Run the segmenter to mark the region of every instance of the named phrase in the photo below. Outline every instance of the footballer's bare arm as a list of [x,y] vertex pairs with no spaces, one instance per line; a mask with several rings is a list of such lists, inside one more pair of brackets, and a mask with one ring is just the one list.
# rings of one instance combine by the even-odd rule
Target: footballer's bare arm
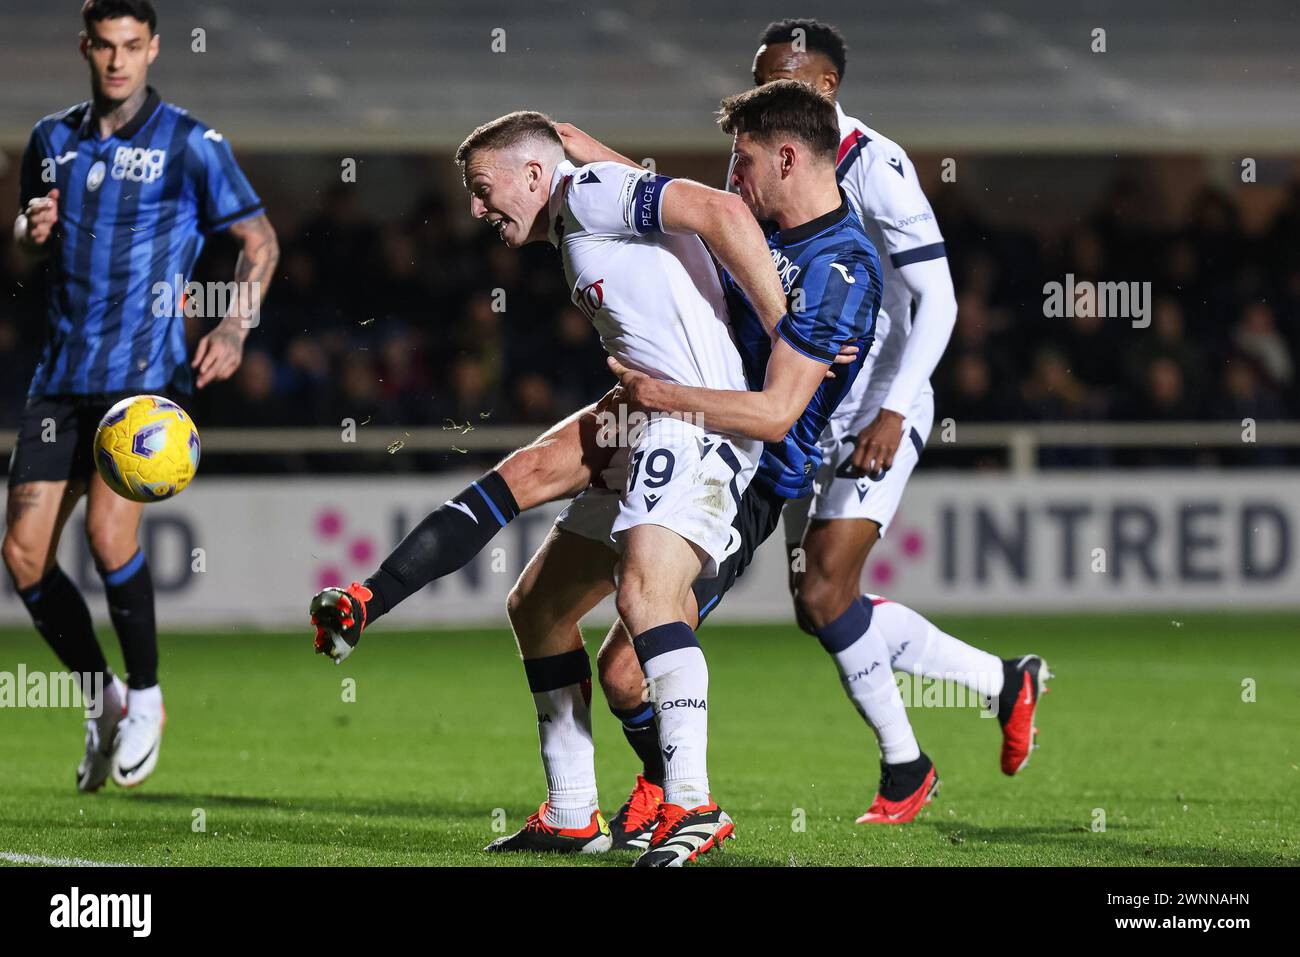
[[604,145],[589,134],[570,123],[556,123],[555,128],[562,141],[566,155],[576,164],[583,165],[598,162],[613,162],[641,169],[640,164]]
[[259,214],[229,226],[229,232],[241,245],[235,269],[235,296],[220,324],[199,341],[192,364],[198,372],[197,386],[201,388],[212,382],[227,379],[236,371],[242,360],[243,344],[249,333],[258,323],[261,305],[265,298],[279,260],[279,248],[276,233],[265,214]]
[[787,311],[787,301],[765,237],[757,221],[740,196],[711,188],[690,180],[674,179],[663,189],[660,221],[666,232],[695,234],[705,242],[716,259],[739,285],[770,335],[775,338],[775,328]]
[[779,337],[768,361],[763,389],[757,391],[719,390],[686,386],[657,379],[624,367],[611,357],[608,361],[630,403],[648,412],[682,413],[700,416],[707,430],[772,442],[782,440],[806,408],[827,372],[827,363],[802,355]]
[[238,302],[224,320],[237,322],[245,332],[255,326],[259,308],[269,289],[279,258],[279,247],[276,232],[264,213],[231,225],[229,233],[240,243],[241,247],[235,269],[235,279],[239,289]]

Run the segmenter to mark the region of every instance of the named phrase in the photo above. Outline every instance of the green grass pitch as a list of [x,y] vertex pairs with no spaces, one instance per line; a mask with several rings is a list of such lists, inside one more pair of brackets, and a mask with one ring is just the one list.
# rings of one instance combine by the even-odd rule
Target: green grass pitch
[[[861,827],[853,823],[872,798],[878,770],[876,743],[847,702],[825,652],[791,626],[709,626],[702,633],[711,669],[710,757],[712,791],[737,822],[737,839],[702,865],[1296,865],[1300,860],[1300,622],[1296,615],[1179,614],[1147,616],[940,617],[939,625],[999,654],[1039,651],[1057,675],[1039,711],[1040,745],[1029,767],[1013,780],[999,773],[997,723],[970,710],[922,708],[911,713],[922,746],[936,761],[944,787],[923,818],[905,827]],[[480,852],[502,820],[513,831],[545,796],[532,708],[511,636],[505,629],[402,633],[377,628],[343,667],[312,655],[305,634],[168,634],[161,647],[168,720],[159,769],[133,793],[108,785],[98,795],[77,795],[73,777],[82,742],[79,714],[72,710],[0,709],[0,863],[45,858],[156,865],[628,865],[631,856],[490,858]],[[626,796],[637,766],[597,689],[593,706],[602,807],[610,815]],[[33,632],[0,631],[0,671],[51,670],[56,661]],[[344,678],[355,678],[355,702],[342,701]],[[1254,678],[1256,701],[1243,701],[1243,680]],[[200,810],[207,830],[193,829]]]

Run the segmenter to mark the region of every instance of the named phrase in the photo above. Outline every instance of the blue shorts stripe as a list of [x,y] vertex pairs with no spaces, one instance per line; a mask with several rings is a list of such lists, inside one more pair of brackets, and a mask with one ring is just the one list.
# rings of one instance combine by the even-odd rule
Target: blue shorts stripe
[[699,621],[702,623],[704,619],[710,611],[718,602],[722,596],[720,595],[716,595],[708,601],[704,607],[699,610],[698,615]]

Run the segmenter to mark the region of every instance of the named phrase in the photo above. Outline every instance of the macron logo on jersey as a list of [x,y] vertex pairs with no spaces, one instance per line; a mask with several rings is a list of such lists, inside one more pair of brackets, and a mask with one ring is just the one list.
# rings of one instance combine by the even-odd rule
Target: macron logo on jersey
[[114,156],[113,166],[110,175],[115,180],[127,180],[137,183],[152,183],[162,176],[167,155],[165,150],[123,146],[118,148]]
[[577,180],[577,185],[580,185],[590,183],[599,183],[601,182],[592,170],[587,170],[580,179]]

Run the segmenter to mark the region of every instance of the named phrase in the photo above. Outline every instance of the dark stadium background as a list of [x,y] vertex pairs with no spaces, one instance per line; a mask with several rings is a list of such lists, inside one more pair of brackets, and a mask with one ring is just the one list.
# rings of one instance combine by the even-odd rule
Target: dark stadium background
[[[1300,121],[1294,89],[1295,9],[1285,4],[1251,4],[1228,26],[1215,19],[1214,4],[1093,4],[1065,12],[1010,2],[974,8],[935,2],[910,15],[883,5],[832,4],[825,16],[841,25],[852,47],[841,103],[910,149],[945,234],[960,303],[958,329],[934,379],[939,414],[960,408],[962,422],[1180,422],[1296,419],[1300,411],[1295,362],[1300,336]],[[672,173],[722,183],[727,145],[707,116],[720,94],[744,88],[762,9],[736,18],[725,4],[652,3],[631,14],[543,4],[523,13],[506,4],[431,5],[404,0],[382,4],[170,4],[162,13],[163,52],[151,75],[157,88],[227,134],[279,231],[283,253],[277,279],[238,376],[195,397],[194,414],[204,427],[336,426],[345,416],[377,426],[544,425],[602,392],[610,384],[593,331],[570,304],[550,248],[510,252],[470,218],[450,155],[458,139],[480,119],[520,106],[543,108]],[[44,5],[10,20],[0,52],[23,85],[10,85],[0,121],[0,220],[15,212],[17,164],[31,121],[85,95],[73,13]],[[24,262],[5,230],[0,249],[0,427],[13,428],[42,339],[43,268]],[[1149,330],[1114,319],[1044,319],[1042,285],[1068,273],[1081,281],[1151,281],[1155,303]],[[372,454],[209,456],[204,471],[411,471],[479,465],[496,453],[414,452],[387,461]],[[1259,465],[1295,462],[1292,448],[1253,445],[1245,448],[1042,448],[1038,465]],[[959,467],[1005,466],[1006,450],[932,448],[931,461]],[[194,279],[226,280],[234,268],[232,245],[219,236],[206,249]],[[485,48],[498,24],[506,30],[504,55]],[[1106,28],[1107,52],[1091,53],[1091,30]],[[342,158],[357,161],[356,183],[341,182]],[[938,179],[943,160],[956,160],[956,182]],[[189,49],[194,26],[204,29],[205,53]],[[1257,164],[1254,182],[1241,181],[1245,157]],[[505,312],[490,308],[495,289],[506,292]]]
[[[957,158],[961,176],[954,186],[927,185],[946,238],[959,299],[958,327],[934,379],[938,409],[960,408],[964,421],[1179,421],[1295,418],[1299,411],[1295,361],[1300,345],[1300,183],[1294,164],[1272,163],[1276,184],[1226,185],[1192,157],[1129,157],[1117,165],[1082,157],[1033,158],[989,155]],[[554,250],[540,245],[515,254],[468,217],[448,159],[381,156],[361,159],[357,186],[339,184],[303,198],[277,188],[291,171],[297,180],[334,172],[328,160],[251,152],[243,160],[281,234],[282,260],[274,288],[235,379],[197,395],[192,409],[204,426],[333,426],[346,416],[390,424],[464,422],[490,411],[492,424],[545,425],[602,394],[611,384],[594,330],[569,300]],[[0,359],[5,368],[0,424],[13,428],[42,339],[43,267],[25,262],[9,241],[5,244],[0,309]],[[1043,285],[1069,272],[1080,281],[1151,281],[1154,306],[1150,330],[1111,318],[1043,318]],[[1162,450],[1059,455],[1044,465],[1279,464],[1295,457],[1275,448],[1223,454]],[[656,156],[662,171],[690,170],[713,183],[725,176],[724,158],[697,155]],[[233,245],[218,236],[205,251],[195,279],[223,281],[233,273]],[[995,192],[962,188],[963,179],[986,184],[986,169],[1009,183]],[[953,456],[954,464],[996,466],[996,455]],[[373,193],[396,193],[400,207],[390,212],[370,200]],[[16,186],[11,174],[0,185],[8,203],[0,215],[10,218]],[[917,169],[938,171],[940,157],[915,155]],[[507,309],[492,311],[493,289],[505,289]],[[401,460],[413,469],[438,464],[434,460]],[[348,460],[336,456],[320,464],[346,467]]]

